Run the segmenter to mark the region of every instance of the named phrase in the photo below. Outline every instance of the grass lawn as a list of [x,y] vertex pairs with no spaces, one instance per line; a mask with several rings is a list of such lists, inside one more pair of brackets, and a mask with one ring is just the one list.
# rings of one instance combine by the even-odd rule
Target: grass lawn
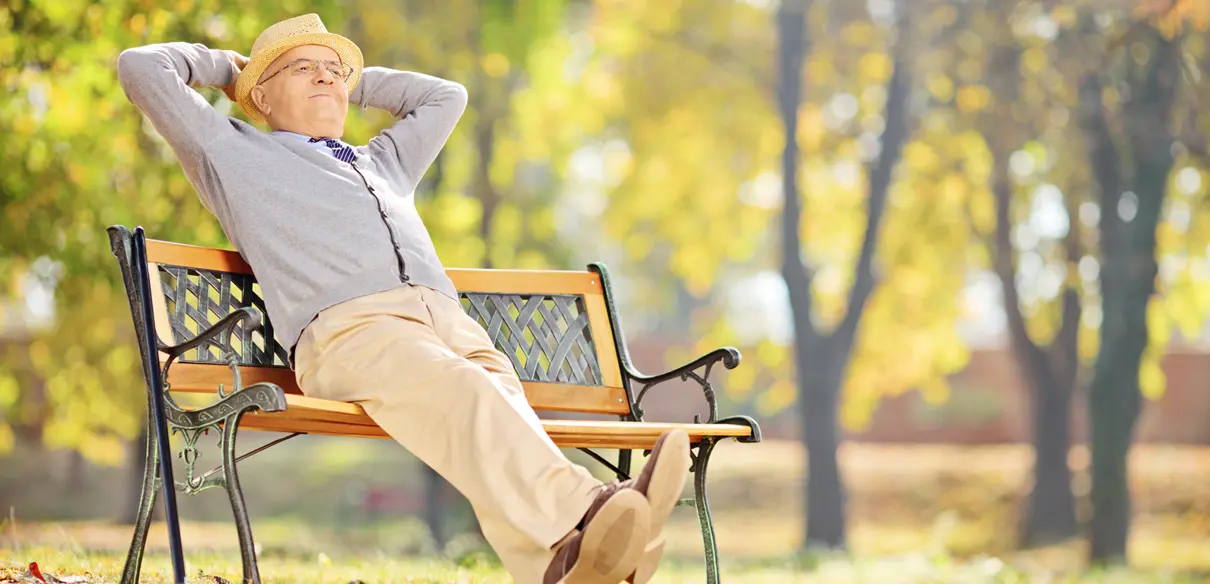
[[[802,518],[802,455],[796,444],[771,442],[754,446],[723,444],[712,459],[711,492],[725,583],[935,583],[1080,582],[1136,583],[1183,582],[1210,584],[1210,449],[1157,446],[1136,446],[1131,463],[1131,486],[1136,505],[1130,550],[1131,570],[1088,571],[1083,546],[1079,541],[1040,550],[1016,551],[1014,543],[1016,512],[1028,485],[1029,452],[1022,446],[951,447],[845,444],[840,455],[850,497],[850,556],[797,556]],[[391,442],[329,440],[286,447],[242,472],[265,582],[339,583],[380,582],[444,583],[510,582],[507,576],[474,538],[457,538],[445,549],[435,550],[413,507],[367,514],[354,495],[372,486],[407,492],[415,475]],[[0,582],[38,582],[21,577],[33,561],[48,575],[86,577],[88,582],[116,582],[132,528],[89,518],[53,522],[25,520],[17,507],[14,520],[0,520]],[[237,541],[221,491],[181,499],[185,520],[183,531],[192,582],[217,582],[211,575],[239,583],[240,569]],[[669,558],[656,577],[656,583],[704,582],[701,543],[693,509],[677,509],[668,525]],[[142,582],[168,582],[163,524],[153,524]],[[1077,450],[1071,455],[1081,516],[1086,518],[1086,455]],[[119,505],[127,493],[116,493],[112,505]],[[49,498],[57,485],[43,485]]]
[[[806,583],[837,584],[866,583],[940,584],[945,583],[1118,583],[1123,584],[1210,583],[1210,574],[1182,573],[1166,570],[1052,571],[1026,561],[1016,566],[994,558],[971,558],[959,560],[946,556],[917,553],[872,558],[824,557],[753,561],[726,561],[723,567],[723,581],[757,584]],[[437,558],[347,557],[333,559],[321,553],[313,557],[264,557],[260,565],[265,584],[276,583],[338,584],[407,582],[412,584],[505,583],[512,582],[500,567],[488,558],[466,557],[459,563]],[[36,561],[42,574],[62,578],[73,576],[89,583],[117,582],[124,558],[112,553],[83,553],[51,548],[0,549],[0,582],[38,582],[27,577],[29,560]],[[238,558],[229,553],[193,553],[186,558],[190,583],[216,584],[215,575],[231,583],[241,582]],[[653,582],[663,584],[704,582],[704,571],[698,566],[676,561],[663,566]],[[171,569],[165,555],[155,554],[146,560],[141,581],[145,583],[171,583]]]

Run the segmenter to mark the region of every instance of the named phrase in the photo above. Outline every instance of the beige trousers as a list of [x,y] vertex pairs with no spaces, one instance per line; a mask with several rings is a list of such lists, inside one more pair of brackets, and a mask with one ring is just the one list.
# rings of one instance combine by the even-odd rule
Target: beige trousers
[[553,555],[551,547],[567,535],[584,515],[600,482],[583,468],[569,461],[543,430],[526,397],[509,359],[496,349],[482,327],[464,312],[459,303],[428,287],[413,285],[350,300],[323,311],[305,330],[295,350],[296,374],[300,389],[308,396],[357,403],[392,437],[447,480],[470,501],[487,540],[518,584],[539,583]]

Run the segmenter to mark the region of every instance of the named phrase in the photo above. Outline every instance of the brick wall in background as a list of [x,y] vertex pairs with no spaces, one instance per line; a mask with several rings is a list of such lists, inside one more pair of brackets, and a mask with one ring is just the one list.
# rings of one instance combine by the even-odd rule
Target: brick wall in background
[[[977,444],[1022,442],[1029,440],[1029,395],[1010,353],[1005,350],[974,351],[969,367],[951,379],[950,399],[943,404],[927,404],[915,391],[883,400],[866,430],[847,434],[850,440],[877,442],[919,442]],[[1176,349],[1169,353],[1162,363],[1168,380],[1165,394],[1159,400],[1145,400],[1136,432],[1138,441],[1161,443],[1210,444],[1210,353]],[[706,415],[697,386],[670,382],[669,386],[645,399],[649,420],[690,421],[695,413]],[[645,374],[665,370],[662,356],[672,343],[665,339],[636,337],[630,344],[632,358]],[[793,439],[797,437],[797,413],[788,411],[774,417],[757,416],[767,438]],[[1072,433],[1074,442],[1084,442],[1087,435],[1085,393],[1079,392],[1074,396]],[[724,380],[727,372],[720,367],[713,379]],[[723,414],[734,413],[734,408],[724,408]]]

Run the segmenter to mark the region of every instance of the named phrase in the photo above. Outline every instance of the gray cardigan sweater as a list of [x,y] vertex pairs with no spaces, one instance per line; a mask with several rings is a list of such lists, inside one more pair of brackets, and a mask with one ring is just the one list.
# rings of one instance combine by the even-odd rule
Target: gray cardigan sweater
[[226,87],[236,70],[225,53],[198,44],[166,43],[127,49],[118,57],[118,78],[127,96],[147,117],[172,148],[205,207],[216,216],[227,237],[256,273],[277,338],[291,354],[304,328],[321,310],[346,300],[410,284],[424,285],[457,299],[456,289],[448,278],[414,204],[415,187],[448,138],[465,109],[468,94],[461,84],[418,73],[366,66],[349,104],[384,109],[399,119],[357,151],[355,163],[345,163],[292,136],[264,132],[240,120],[219,114],[192,86]]

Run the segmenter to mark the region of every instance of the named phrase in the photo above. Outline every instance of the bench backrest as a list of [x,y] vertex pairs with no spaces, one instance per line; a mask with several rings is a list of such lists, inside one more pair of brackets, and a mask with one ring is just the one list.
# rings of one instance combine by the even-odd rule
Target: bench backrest
[[[448,269],[465,311],[485,328],[499,350],[511,359],[533,409],[539,410],[628,415],[631,407],[621,376],[614,329],[616,322],[611,318],[603,265],[595,264],[587,271]],[[287,349],[278,342],[253,271],[238,252],[147,239],[145,261],[151,286],[154,323],[150,323],[161,343],[169,346],[183,342],[240,308],[251,307],[261,314],[261,323],[250,330],[237,330],[232,344],[244,386],[263,381],[277,384],[288,393],[300,393],[288,363]],[[216,347],[206,346],[188,352],[170,367],[166,381],[173,392],[214,392],[219,384],[231,384],[231,371]],[[120,226],[110,228],[111,243],[122,270],[137,327],[142,325],[137,282],[133,281],[132,261],[144,261],[130,253],[132,233]],[[161,365],[167,357],[160,351]]]

